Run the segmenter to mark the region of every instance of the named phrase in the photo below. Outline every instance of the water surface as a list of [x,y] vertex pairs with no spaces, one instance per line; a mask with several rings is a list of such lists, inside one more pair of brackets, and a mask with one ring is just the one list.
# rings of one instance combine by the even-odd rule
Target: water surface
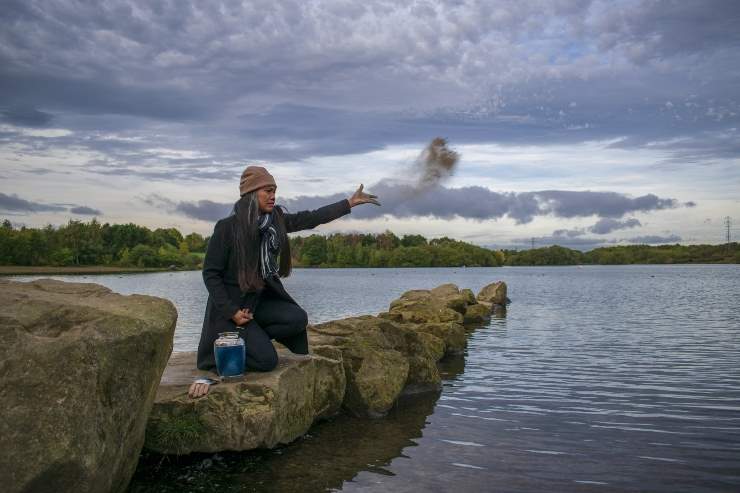
[[[271,451],[198,455],[177,459],[144,456],[130,491],[210,491],[216,483],[220,491],[544,491],[740,491],[740,282],[740,265],[674,265],[434,269],[356,269],[296,270],[284,285],[307,310],[311,323],[385,310],[389,302],[407,289],[429,288],[449,281],[476,290],[494,280],[506,280],[512,302],[506,315],[470,332],[465,355],[442,361],[444,384],[442,392],[403,399],[385,420],[362,420],[342,416],[314,427],[310,434],[290,445]],[[143,292],[172,299],[180,312],[175,344],[176,350],[193,350],[197,344],[206,295],[198,272],[62,277],[68,280],[93,280],[122,293]]]

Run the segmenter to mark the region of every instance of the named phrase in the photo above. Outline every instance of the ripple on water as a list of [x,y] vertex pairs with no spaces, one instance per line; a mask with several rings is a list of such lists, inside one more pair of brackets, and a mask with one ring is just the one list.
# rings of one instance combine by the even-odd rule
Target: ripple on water
[[443,439],[442,441],[448,443],[456,445],[466,446],[479,447],[484,447],[485,445],[473,442],[462,441],[452,440],[447,440]]

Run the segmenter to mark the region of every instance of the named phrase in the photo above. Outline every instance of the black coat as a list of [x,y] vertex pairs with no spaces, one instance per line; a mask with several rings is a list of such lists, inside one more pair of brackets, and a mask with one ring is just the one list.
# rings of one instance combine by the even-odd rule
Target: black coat
[[[257,292],[242,293],[238,281],[236,256],[232,228],[235,216],[231,215],[217,222],[208,244],[203,266],[203,278],[209,294],[205,314],[198,350],[197,367],[203,370],[215,370],[215,359],[213,353],[213,344],[220,332],[235,330],[236,325],[232,318],[240,308],[248,307],[253,310],[257,299]],[[285,224],[288,233],[312,228],[331,221],[351,212],[349,200],[345,199],[315,210],[284,214]],[[297,305],[296,301],[287,293],[279,279],[275,278],[266,281],[265,289],[270,289],[281,298]]]

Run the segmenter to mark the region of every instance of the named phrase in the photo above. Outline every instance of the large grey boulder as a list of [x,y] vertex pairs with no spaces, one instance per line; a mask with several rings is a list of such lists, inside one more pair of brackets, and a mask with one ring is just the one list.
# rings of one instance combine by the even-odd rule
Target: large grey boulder
[[194,399],[187,397],[188,389],[195,377],[205,375],[215,379],[217,376],[196,369],[196,352],[174,353],[170,359],[159,387],[147,429],[146,448],[164,454],[184,454],[195,452],[237,451],[272,447],[290,442],[306,433],[314,422],[336,415],[340,410],[345,391],[345,376],[339,351],[328,353],[328,357],[317,355],[297,355],[278,347],[279,365],[271,372],[248,372],[239,380],[213,385],[206,396]]
[[171,352],[177,313],[171,302],[154,297],[137,295],[123,296],[97,284],[72,283],[44,279],[26,283],[0,280],[0,448],[0,482],[4,492],[124,492],[135,469],[144,440],[146,423],[162,373]]

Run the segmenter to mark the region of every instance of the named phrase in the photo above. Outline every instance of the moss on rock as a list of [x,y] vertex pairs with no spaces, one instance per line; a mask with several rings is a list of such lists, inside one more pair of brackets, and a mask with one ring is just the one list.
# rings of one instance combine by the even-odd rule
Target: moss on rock
[[167,300],[141,295],[121,296],[100,285],[42,279],[26,283],[0,280],[0,394],[4,400],[0,412],[0,433],[5,453],[0,454],[0,484],[9,492],[34,491],[52,484],[60,491],[124,491],[135,469],[144,440],[147,420],[161,376],[171,350],[177,315],[174,305]]
[[248,450],[258,448],[268,448],[291,442],[306,432],[314,422],[337,414],[344,399],[346,383],[340,352],[336,352],[329,358],[316,354],[309,356],[295,355],[279,347],[279,365],[272,372],[249,372],[240,380],[213,385],[206,396],[194,400],[187,396],[188,387],[195,377],[204,373],[195,369],[195,353],[173,353],[162,379],[150,417],[146,445],[146,449],[165,454],[185,454],[193,452],[215,452],[225,450]]

